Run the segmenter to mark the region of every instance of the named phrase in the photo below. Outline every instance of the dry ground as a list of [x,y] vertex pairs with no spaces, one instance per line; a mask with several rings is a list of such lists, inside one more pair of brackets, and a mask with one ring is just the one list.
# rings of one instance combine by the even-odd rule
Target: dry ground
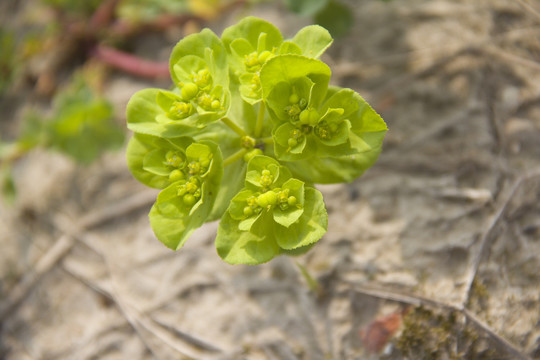
[[[60,155],[36,151],[18,164],[16,175],[21,194],[14,208],[0,208],[0,358],[11,360],[43,359],[540,359],[540,3],[526,0],[405,0],[389,2],[351,0],[356,21],[351,35],[335,42],[325,59],[333,68],[333,82],[358,90],[386,120],[390,129],[380,161],[353,184],[321,186],[330,216],[328,234],[307,254],[298,258],[279,258],[259,267],[229,266],[220,260],[213,247],[216,223],[201,228],[178,254],[165,249],[152,235],[146,215],[155,193],[132,180],[121,153],[111,154],[89,168],[79,168]],[[110,82],[106,91],[116,103],[120,119],[129,96],[141,88],[155,85],[117,74]],[[253,9],[254,14],[273,20],[288,35],[307,23],[283,12],[282,7],[273,4]],[[404,321],[395,335],[378,355],[370,352],[383,337],[384,333],[388,313]],[[295,263],[301,264],[319,283],[310,288]],[[238,18],[236,13],[211,26],[218,31]],[[159,56],[167,57],[168,47]]]

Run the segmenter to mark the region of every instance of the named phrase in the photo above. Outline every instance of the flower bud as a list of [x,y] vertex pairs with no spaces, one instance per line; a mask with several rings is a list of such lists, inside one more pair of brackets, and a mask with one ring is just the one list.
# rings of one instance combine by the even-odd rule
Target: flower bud
[[253,209],[249,206],[245,206],[243,210],[243,214],[248,217],[254,214],[254,213]]
[[297,201],[296,197],[292,196],[289,196],[287,200],[287,204],[290,206],[292,206],[296,205]]
[[292,93],[289,97],[289,103],[293,104],[297,104],[299,101],[300,100],[298,95],[294,93]]
[[195,97],[197,94],[199,90],[198,86],[193,83],[187,83],[185,84],[184,84],[181,90],[181,96],[183,100],[188,101]]
[[177,169],[176,169],[172,171],[171,172],[169,175],[169,181],[171,182],[175,182],[184,178],[185,176],[183,172]]
[[197,200],[196,199],[194,195],[190,194],[187,194],[183,196],[183,200],[184,204],[190,207],[194,205]]

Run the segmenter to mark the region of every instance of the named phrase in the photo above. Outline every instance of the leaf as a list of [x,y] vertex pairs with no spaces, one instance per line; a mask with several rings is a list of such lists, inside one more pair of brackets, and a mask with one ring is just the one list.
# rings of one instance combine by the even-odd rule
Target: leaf
[[107,150],[118,148],[124,143],[124,131],[114,122],[112,104],[97,95],[83,82],[77,79],[71,86],[55,98],[55,111],[50,120],[46,122],[46,127],[48,146],[73,158],[80,163],[89,164]]
[[185,37],[176,44],[171,54],[169,62],[171,75],[174,83],[177,84],[182,81],[177,75],[174,67],[183,57],[190,56],[194,56],[199,58],[205,62],[208,67],[214,83],[227,88],[229,83],[228,76],[228,65],[226,52],[222,42],[210,29],[203,29],[200,33],[192,34]]
[[193,121],[175,120],[170,119],[165,115],[165,111],[158,105],[157,100],[158,94],[163,92],[161,89],[150,89],[142,90],[134,94],[128,102],[126,113],[128,129],[138,133],[167,138],[183,136],[190,136],[198,130]]
[[0,168],[0,186],[3,199],[6,203],[10,205],[14,204],[17,193],[16,187],[11,166],[7,165]]
[[264,33],[266,36],[262,50],[272,51],[274,48],[278,48],[283,41],[283,38],[279,30],[271,23],[262,19],[251,16],[242,19],[240,22],[225,29],[222,34],[222,40],[227,50],[232,56],[230,57],[232,69],[239,74],[246,71],[244,63],[244,56],[256,51],[260,48],[259,43],[260,35]]
[[223,260],[230,264],[240,264],[255,265],[264,263],[269,261],[280,254],[281,250],[277,244],[273,232],[273,228],[270,222],[263,218],[258,221],[255,227],[259,230],[257,233],[238,230],[239,221],[231,218],[230,214],[226,212],[221,220],[219,225],[215,242],[216,248],[219,255]]
[[298,32],[291,41],[300,47],[302,51],[302,55],[313,58],[319,58],[330,45],[332,44],[333,40],[329,32],[323,27],[316,25],[310,25],[312,26],[307,26],[298,31]]
[[284,41],[279,48],[278,53],[278,54],[282,55],[283,54],[293,54],[302,55],[302,50],[295,42],[289,41]]
[[312,16],[323,8],[324,8],[328,1],[329,0],[285,0],[286,5],[291,11],[300,15],[307,16]]
[[186,181],[181,181],[173,183],[160,192],[157,199],[150,212],[149,216],[151,226],[157,238],[169,248],[176,250],[183,246],[188,237],[199,227],[207,221],[208,217],[212,210],[222,177],[223,171],[222,156],[218,146],[211,142],[205,141],[188,146],[185,151],[189,162],[212,153],[212,160],[207,173],[203,174],[200,181],[201,197],[191,208],[178,193],[179,188]]
[[277,206],[273,209],[273,217],[275,222],[285,227],[289,227],[294,223],[300,218],[304,211],[304,183],[297,179],[292,178],[283,184],[283,189],[289,189],[289,196],[294,196],[297,201],[297,206],[291,206],[287,209],[283,210]]
[[319,191],[313,188],[305,188],[305,209],[298,221],[287,228],[278,224],[274,228],[277,243],[281,248],[289,250],[309,245],[318,241],[327,231],[328,218],[322,195]]
[[135,178],[142,183],[153,188],[162,189],[170,185],[169,174],[175,169],[165,164],[165,156],[168,151],[179,151],[183,152],[194,140],[186,137],[180,138],[165,139],[149,135],[139,134],[136,133],[129,141],[126,153],[127,163],[129,169]]
[[354,23],[353,12],[350,7],[338,1],[331,0],[327,2],[325,7],[318,11],[314,18],[315,22],[328,30],[333,37],[341,37],[348,33]]
[[370,146],[371,150],[356,154],[331,158],[321,158],[313,157],[307,160],[301,160],[293,163],[289,162],[284,164],[292,171],[294,177],[304,181],[322,184],[328,184],[344,182],[351,182],[362,174],[375,163],[382,149],[382,140],[384,136],[384,132],[379,133],[370,133],[365,137],[366,143]]
[[310,101],[310,106],[318,108],[322,101],[326,93],[331,73],[330,68],[325,64],[318,60],[298,55],[288,54],[274,57],[267,61],[263,66],[260,72],[260,78],[263,94],[265,101],[276,85],[282,82],[286,82],[291,86],[295,84],[298,79],[307,77],[314,83]]

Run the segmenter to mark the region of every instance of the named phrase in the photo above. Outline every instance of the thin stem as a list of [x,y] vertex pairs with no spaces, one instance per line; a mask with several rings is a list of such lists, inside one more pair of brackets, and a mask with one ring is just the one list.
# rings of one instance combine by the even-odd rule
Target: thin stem
[[259,111],[254,134],[256,138],[260,136],[262,132],[264,120],[265,110],[265,104],[262,100],[260,103]]
[[260,139],[260,141],[267,145],[272,145],[273,143],[273,138],[274,137],[270,136],[268,137],[267,137]]
[[248,150],[244,148],[242,148],[224,160],[223,164],[224,166],[225,167],[243,158],[243,157],[247,152]]
[[113,67],[138,76],[150,78],[165,78],[169,77],[169,65],[165,62],[159,62],[144,60],[136,56],[113,48],[105,45],[97,45],[93,50],[93,55],[98,59]]
[[224,123],[226,125],[236,133],[240,136],[247,136],[247,133],[230,119],[226,117],[221,118],[221,119]]

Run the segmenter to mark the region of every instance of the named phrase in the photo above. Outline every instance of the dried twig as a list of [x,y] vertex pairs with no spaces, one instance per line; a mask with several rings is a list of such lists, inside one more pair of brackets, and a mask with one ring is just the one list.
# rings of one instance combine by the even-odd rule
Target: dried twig
[[[151,316],[152,313],[166,305],[170,304],[171,300],[176,299],[184,292],[195,286],[200,286],[200,283],[188,284],[170,293],[168,297],[164,298],[149,306],[139,311],[138,310],[139,317],[150,316],[150,319],[177,336],[184,341],[190,346],[196,347],[209,352],[214,353],[218,352],[222,353],[224,351],[218,348],[207,341],[165,324]],[[78,352],[83,347],[94,342],[100,337],[107,333],[131,324],[126,317],[114,322],[106,327],[92,334],[86,338],[79,341],[75,347],[71,345],[67,348],[56,353],[55,358],[65,357],[69,358],[69,354]],[[62,269],[92,290],[110,300],[117,305],[117,298],[108,290],[83,274],[80,273],[67,263],[63,263]],[[81,241],[80,237],[78,240]]]
[[55,243],[38,261],[35,266],[34,271],[25,275],[19,283],[10,292],[8,298],[4,301],[4,305],[0,309],[0,324],[9,316],[13,314],[17,308],[21,305],[43,276],[56,266],[55,265],[71,250],[75,241],[72,237],[63,234]]
[[480,264],[484,257],[488,249],[488,245],[490,241],[493,230],[503,216],[509,204],[517,191],[523,183],[535,177],[540,176],[540,169],[522,176],[515,181],[507,197],[500,204],[497,211],[492,218],[483,233],[480,240],[480,247],[472,265],[472,269],[466,282],[465,289],[465,295],[462,304],[464,305],[469,301],[472,285],[476,277]]
[[520,5],[526,9],[532,14],[539,18],[540,20],[540,12],[537,10],[531,5],[524,0],[516,0]]
[[[56,242],[38,261],[33,271],[25,276],[21,280],[10,293],[4,304],[0,309],[0,322],[4,321],[6,318],[15,313],[15,311],[24,301],[39,282],[43,276],[55,267],[55,265],[67,255],[75,243],[74,233],[61,236]],[[133,211],[150,205],[155,199],[155,191],[146,191],[137,194],[131,197],[113,204],[103,209],[98,210],[82,217],[73,227],[81,230],[92,228],[105,222],[125,215]]]
[[348,281],[344,281],[347,285],[351,286],[353,291],[366,295],[381,299],[394,301],[415,306],[426,306],[459,312],[478,329],[485,332],[490,338],[507,351],[507,353],[512,355],[514,359],[527,360],[531,360],[512,344],[492,330],[489,326],[479,319],[472,313],[462,305],[458,305],[411,294],[405,294],[377,287],[367,286],[363,284]]

